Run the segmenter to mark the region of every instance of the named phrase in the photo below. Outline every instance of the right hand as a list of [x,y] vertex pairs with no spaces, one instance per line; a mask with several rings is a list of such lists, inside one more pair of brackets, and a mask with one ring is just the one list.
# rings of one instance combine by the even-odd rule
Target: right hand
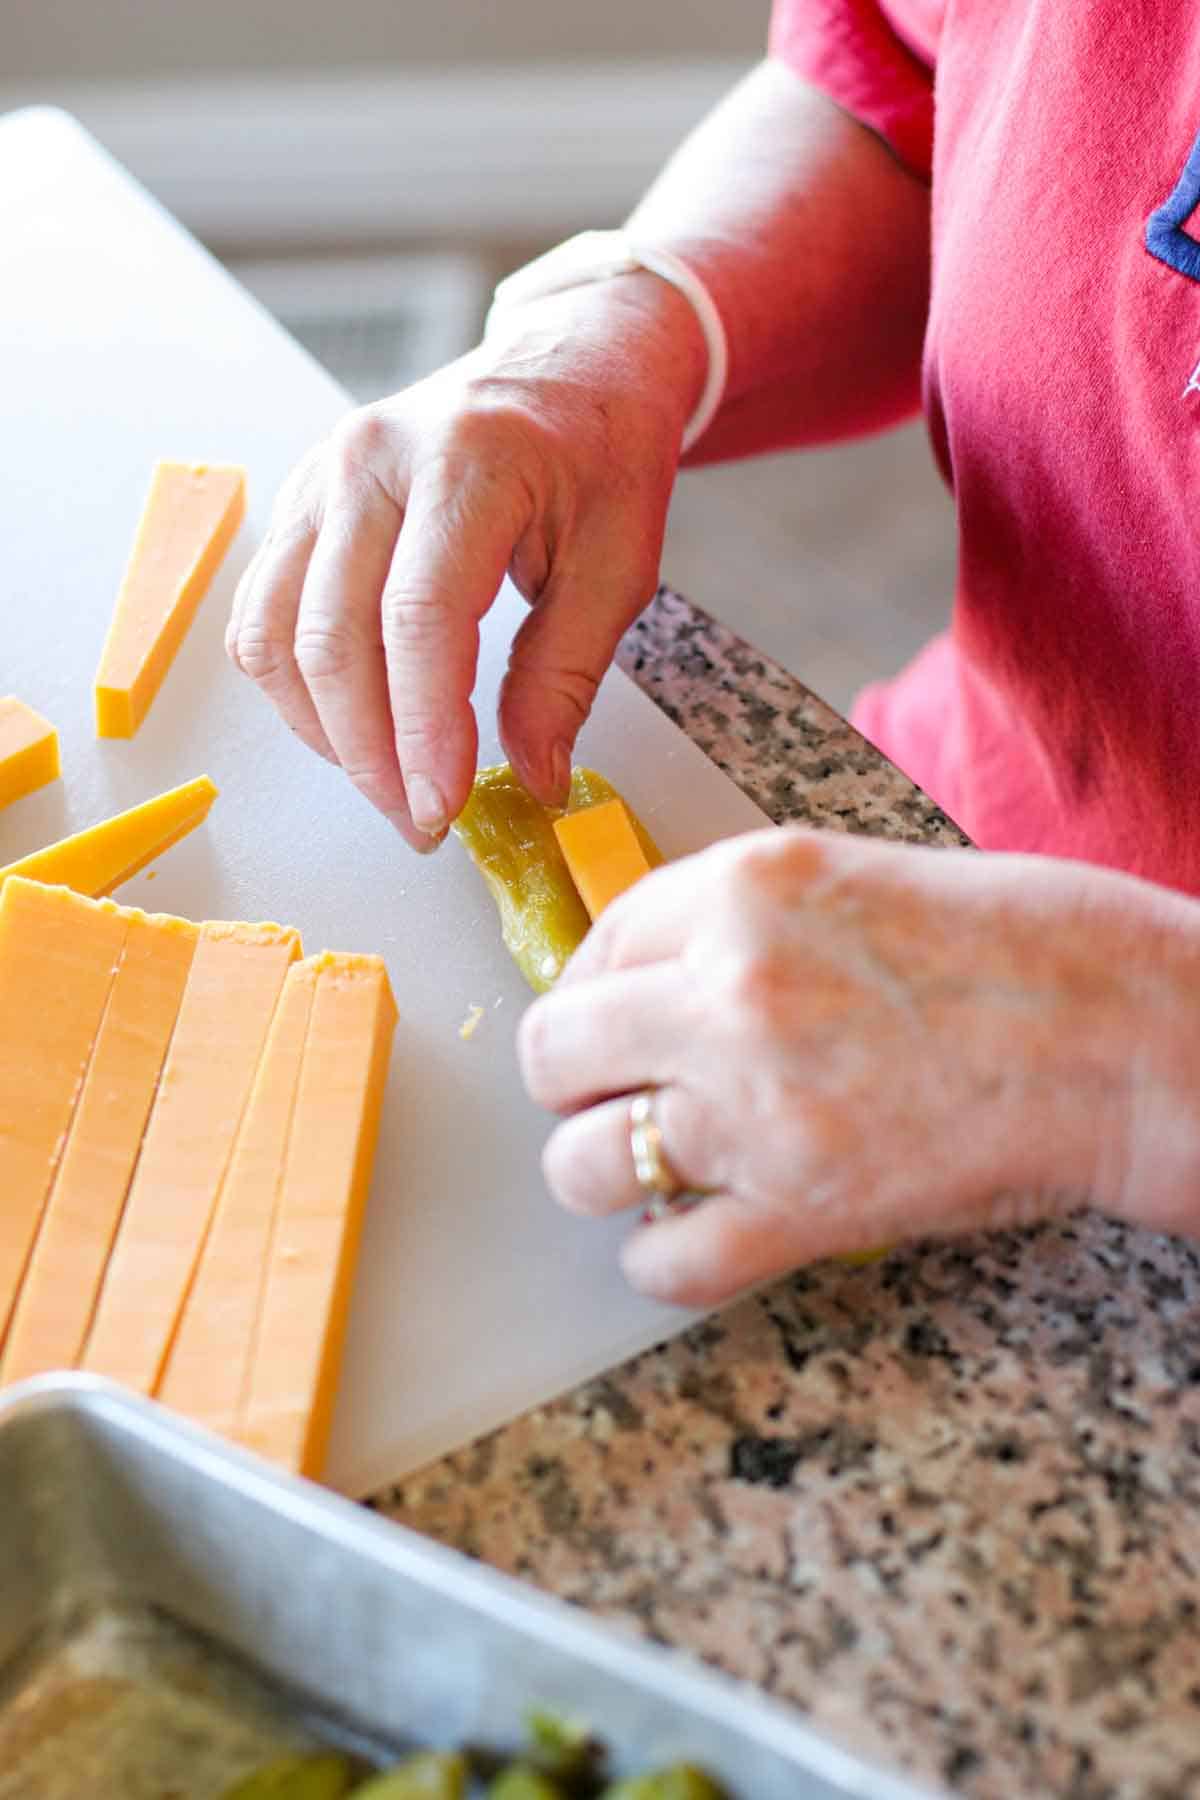
[[507,572],[532,608],[515,636],[499,698],[499,732],[506,754],[529,791],[548,804],[565,800],[574,741],[622,633],[655,592],[665,522],[684,423],[704,378],[704,344],[687,302],[655,276],[640,272],[524,305],[485,344],[415,386],[349,414],[294,470],[277,499],[268,533],[239,585],[227,635],[228,652],[309,747],[336,763],[415,848],[432,849],[467,799],[476,768],[478,732],[470,704],[478,652],[478,627]]

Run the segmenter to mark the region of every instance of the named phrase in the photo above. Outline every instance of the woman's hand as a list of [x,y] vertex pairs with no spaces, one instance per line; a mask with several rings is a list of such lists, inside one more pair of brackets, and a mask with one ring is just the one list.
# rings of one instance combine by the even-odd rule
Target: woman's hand
[[630,1093],[652,1086],[668,1160],[690,1188],[715,1190],[692,1209],[632,1233],[623,1254],[632,1284],[664,1300],[704,1306],[812,1259],[928,1235],[1011,1225],[1092,1200],[1141,1223],[1196,1230],[1200,1211],[1200,907],[1128,877],[1039,858],[914,849],[792,828],[738,838],[655,872],[603,914],[551,994],[529,1008],[518,1040],[525,1081],[534,1099],[567,1116],[550,1137],[543,1162],[550,1187],[567,1208],[592,1215],[643,1205],[630,1154]]
[[471,709],[480,623],[507,572],[533,608],[514,641],[498,713],[504,749],[528,788],[547,803],[566,797],[572,745],[623,631],[653,594],[683,426],[704,380],[706,348],[689,303],[658,277],[640,272],[515,308],[493,340],[411,389],[350,414],[296,469],[279,496],[268,533],[239,586],[227,636],[228,652],[312,749],[336,762],[416,848],[431,849],[465,802],[476,770],[477,730]]

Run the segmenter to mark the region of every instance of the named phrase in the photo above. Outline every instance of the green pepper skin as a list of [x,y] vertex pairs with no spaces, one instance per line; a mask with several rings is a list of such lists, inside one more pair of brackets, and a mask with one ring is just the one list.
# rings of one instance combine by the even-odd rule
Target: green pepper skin
[[[589,915],[574,885],[552,826],[563,810],[543,807],[521,786],[509,764],[479,770],[469,800],[452,828],[479,869],[498,906],[503,940],[530,986],[539,994],[549,989],[590,928]],[[620,796],[604,778],[588,769],[574,769],[567,811],[576,811]],[[639,820],[629,814],[651,867],[663,859]]]
[[465,1758],[457,1753],[422,1752],[409,1757],[386,1772],[372,1778],[353,1791],[352,1800],[463,1800],[467,1790],[468,1766]]
[[264,1766],[238,1781],[224,1795],[223,1800],[342,1800],[351,1793],[355,1781],[354,1768],[349,1759],[336,1752],[287,1755]]
[[727,1793],[699,1769],[691,1765],[678,1764],[654,1773],[620,1782],[605,1790],[602,1800],[729,1800]]
[[564,1800],[563,1791],[554,1781],[536,1769],[524,1764],[514,1764],[500,1774],[487,1788],[487,1800]]

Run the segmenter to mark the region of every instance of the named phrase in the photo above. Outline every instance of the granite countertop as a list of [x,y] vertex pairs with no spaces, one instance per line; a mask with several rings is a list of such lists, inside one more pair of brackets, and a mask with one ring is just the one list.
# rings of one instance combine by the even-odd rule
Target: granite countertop
[[[1200,1259],[1191,1247],[1085,1214],[1051,1227],[907,1249],[863,1269],[826,1264],[800,1273],[412,1477],[373,1503],[387,1514],[654,1640],[687,1649],[783,1698],[866,1755],[968,1796],[1057,1795],[1079,1800],[1177,1800],[1200,1791]],[[624,641],[621,664],[772,817],[930,844],[966,842],[939,810],[798,682],[679,597],[664,590]]]

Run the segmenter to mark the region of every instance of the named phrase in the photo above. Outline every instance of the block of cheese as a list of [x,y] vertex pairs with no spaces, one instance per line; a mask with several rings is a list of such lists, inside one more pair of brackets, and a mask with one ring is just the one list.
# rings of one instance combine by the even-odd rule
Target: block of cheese
[[49,884],[60,884],[92,897],[104,897],[185,836],[206,818],[218,791],[208,776],[202,776],[0,869],[0,886],[13,874]]
[[0,1365],[0,1379],[7,1382],[51,1370],[74,1367],[83,1345],[142,1142],[142,1136],[175,1022],[198,936],[198,927],[180,919],[129,913],[125,943],[92,1051],[67,1143],[48,1198]]
[[160,461],[155,467],[95,681],[96,728],[98,737],[129,738],[137,732],[194,618],[199,605],[242,520],[245,506],[245,471],[239,467]]
[[379,957],[324,954],[317,959],[318,977],[301,1068],[248,1385],[237,1432],[241,1440],[282,1465],[312,1475],[319,1472],[327,1443],[360,1228],[368,1191],[396,1013],[385,966]]
[[277,925],[206,924],[201,927],[175,1027],[81,1365],[149,1395],[157,1388],[202,1248],[288,967],[301,954],[298,933]]
[[156,1398],[220,1434],[233,1435],[248,1376],[276,1208],[285,1168],[295,1101],[317,979],[318,959],[310,958],[289,967],[203,1250]]
[[56,1171],[126,937],[127,917],[113,903],[92,904],[70,891],[15,879],[0,887],[0,1343],[2,1347],[28,1257]]
[[573,880],[593,922],[610,903],[648,872],[651,868],[624,803],[618,798],[566,814],[554,821],[554,831]]
[[0,808],[58,779],[61,772],[58,735],[54,727],[40,715],[14,696],[0,697]]

